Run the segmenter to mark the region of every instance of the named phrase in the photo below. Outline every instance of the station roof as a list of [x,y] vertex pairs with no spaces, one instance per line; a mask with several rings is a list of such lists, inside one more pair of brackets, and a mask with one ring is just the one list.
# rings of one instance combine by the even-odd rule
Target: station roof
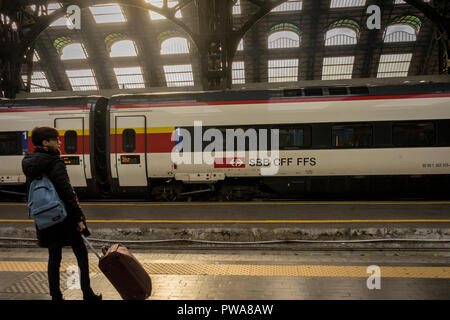
[[[438,74],[438,48],[434,38],[436,26],[417,9],[401,0],[371,1],[367,0],[288,0],[257,21],[242,38],[234,58],[232,76],[233,87],[243,87],[265,82],[268,87],[282,87],[284,83],[302,83],[306,81],[374,79],[403,78]],[[117,93],[141,92],[148,89],[188,91],[201,86],[201,72],[198,49],[184,30],[174,23],[153,11],[116,3],[112,0],[109,4],[92,6],[81,10],[81,30],[68,28],[69,18],[60,18],[44,31],[36,41],[31,91],[39,95],[54,92],[70,95],[98,93],[107,90]],[[232,9],[233,28],[240,28],[258,9],[253,0],[236,0]],[[190,1],[174,15],[192,30],[199,30],[197,1]],[[367,13],[368,7],[375,3],[382,3],[381,28],[375,32],[367,27],[372,13]],[[48,14],[62,6],[59,2],[48,0]],[[163,7],[163,0],[143,0],[159,7]],[[177,5],[179,1],[169,0],[168,7]],[[25,72],[22,80],[26,82]]]

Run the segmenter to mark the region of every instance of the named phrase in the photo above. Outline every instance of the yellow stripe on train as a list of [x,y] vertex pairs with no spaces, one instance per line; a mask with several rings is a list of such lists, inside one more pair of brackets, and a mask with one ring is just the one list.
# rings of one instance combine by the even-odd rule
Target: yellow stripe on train
[[145,133],[149,134],[164,133],[172,133],[175,129],[175,127],[150,127],[145,130],[144,126],[139,128],[111,128],[110,130],[110,134],[123,134],[124,130],[130,129],[134,130],[136,134],[141,134]]
[[[82,135],[86,136],[90,135],[90,133],[88,129],[69,129],[61,130],[57,129],[58,133],[60,136],[64,136],[68,131],[75,131],[77,135]],[[31,137],[32,133],[32,131],[28,131],[28,136]]]

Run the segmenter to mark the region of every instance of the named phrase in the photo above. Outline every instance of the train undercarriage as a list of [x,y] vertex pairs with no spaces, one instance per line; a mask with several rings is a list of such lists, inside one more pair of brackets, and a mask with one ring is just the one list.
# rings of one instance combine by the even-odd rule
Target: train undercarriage
[[[173,179],[148,179],[148,187],[122,187],[116,178],[108,182],[103,179],[101,183],[90,180],[87,188],[74,188],[81,200],[99,200],[128,199],[164,202],[181,201],[241,201],[287,199],[341,199],[356,200],[363,199],[386,200],[396,198],[427,199],[450,199],[450,175],[400,175],[368,176],[325,176],[267,177],[244,178],[234,177],[214,182],[195,182],[187,183]],[[0,185],[0,201],[22,200],[26,201],[26,189],[24,184]]]

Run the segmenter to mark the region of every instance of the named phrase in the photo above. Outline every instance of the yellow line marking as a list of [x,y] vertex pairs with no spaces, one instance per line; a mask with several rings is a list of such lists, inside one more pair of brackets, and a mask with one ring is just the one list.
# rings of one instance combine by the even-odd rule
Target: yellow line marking
[[[430,205],[434,204],[443,205],[450,205],[450,201],[437,201],[435,202],[244,202],[236,203],[238,202],[196,203],[127,203],[81,203],[82,206],[225,206],[248,205]],[[26,206],[26,203],[0,203],[0,206]]]
[[[371,275],[367,273],[367,266],[347,266],[325,265],[262,265],[240,264],[193,264],[171,263],[143,263],[143,266],[149,274],[186,275],[217,275],[240,276],[280,276],[303,277],[357,277],[366,278]],[[381,273],[381,277],[386,278],[429,278],[450,279],[450,266],[434,267],[417,267],[395,266],[380,266]],[[0,261],[0,272],[43,272],[47,271],[47,262],[9,261]],[[61,271],[64,272],[70,266],[77,263],[62,262]],[[90,263],[90,269],[94,272],[100,272],[96,263]]]
[[[125,219],[117,220],[110,219],[112,220],[87,220],[88,223],[241,223],[264,224],[281,224],[285,223],[306,224],[329,223],[408,223],[427,222],[450,223],[450,219],[396,219],[382,220],[374,219],[340,220],[144,220],[146,219],[138,220],[129,220]],[[32,220],[10,219],[0,219],[0,223],[3,222],[35,222]]]

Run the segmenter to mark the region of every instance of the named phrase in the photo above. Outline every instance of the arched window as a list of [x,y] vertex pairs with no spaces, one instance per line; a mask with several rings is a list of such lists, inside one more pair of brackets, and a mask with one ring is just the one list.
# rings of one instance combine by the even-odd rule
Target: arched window
[[288,23],[282,23],[275,26],[271,28],[269,32],[268,43],[268,49],[288,48],[299,47],[300,43],[299,29],[295,25]]
[[61,60],[80,59],[86,59],[87,57],[85,50],[82,44],[80,43],[74,43],[66,46],[62,49]]
[[53,44],[61,58],[61,60],[82,59],[86,59],[87,57],[86,51],[82,43],[74,43],[70,38],[66,37],[60,37],[55,40]]
[[122,40],[116,42],[111,45],[110,52],[110,57],[124,57],[137,56],[137,52],[135,44],[132,40]]
[[325,35],[325,46],[350,45],[357,44],[357,39],[359,35],[359,25],[355,21],[348,19],[341,19],[331,24],[328,30]]
[[189,47],[187,39],[182,37],[171,37],[161,42],[161,52],[160,52],[162,55],[167,54],[180,54],[189,53]]
[[398,18],[394,20],[392,24],[387,27],[384,33],[383,40],[387,43],[398,42],[402,42],[417,41],[417,35],[420,29],[421,25],[421,21],[418,17],[414,16],[404,16]]

